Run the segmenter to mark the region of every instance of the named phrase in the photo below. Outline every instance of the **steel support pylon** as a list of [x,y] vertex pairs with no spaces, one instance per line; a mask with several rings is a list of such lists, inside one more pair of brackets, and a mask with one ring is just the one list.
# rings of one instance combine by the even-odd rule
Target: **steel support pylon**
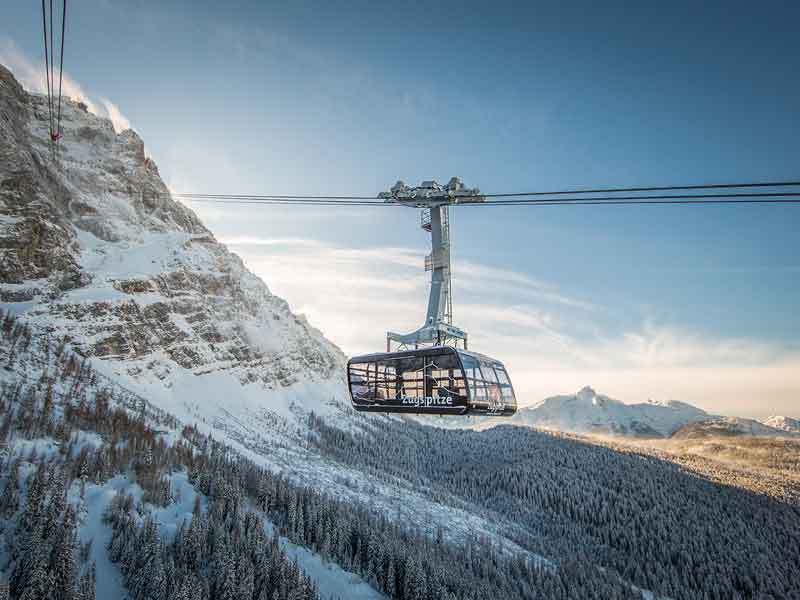
[[422,228],[431,233],[431,253],[425,258],[425,271],[431,271],[431,282],[425,322],[419,329],[407,334],[387,332],[387,351],[391,352],[393,342],[400,349],[433,346],[461,346],[466,349],[468,345],[467,332],[452,324],[452,285],[451,276],[449,204],[484,202],[485,198],[477,188],[467,189],[455,176],[445,187],[433,181],[427,181],[413,189],[400,182],[378,197],[388,202],[395,202],[423,210],[421,221]]

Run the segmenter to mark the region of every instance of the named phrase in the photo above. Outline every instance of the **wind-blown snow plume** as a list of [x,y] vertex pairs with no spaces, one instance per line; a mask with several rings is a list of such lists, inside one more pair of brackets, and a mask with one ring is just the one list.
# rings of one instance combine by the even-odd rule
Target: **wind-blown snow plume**
[[[12,40],[3,36],[0,40],[0,63],[8,67],[15,75],[17,79],[27,90],[38,93],[47,93],[47,86],[45,70],[40,61],[34,61],[24,54]],[[62,82],[62,95],[85,104],[90,112],[98,116],[110,119],[116,132],[119,133],[131,127],[130,121],[122,112],[117,105],[102,96],[96,103],[85,91],[65,70]]]
[[114,126],[115,131],[118,133],[131,128],[130,121],[121,111],[118,106],[106,98],[102,97],[101,96],[100,101],[105,111],[106,116],[109,118]]

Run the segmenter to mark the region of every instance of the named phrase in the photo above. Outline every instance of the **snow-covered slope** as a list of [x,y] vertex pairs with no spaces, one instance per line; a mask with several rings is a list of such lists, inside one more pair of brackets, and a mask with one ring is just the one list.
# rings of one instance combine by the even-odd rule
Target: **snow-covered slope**
[[752,419],[733,417],[716,417],[716,418],[699,421],[688,424],[674,432],[672,437],[676,439],[693,439],[711,437],[752,436],[759,437],[786,437],[798,435],[790,431],[769,426]]
[[587,386],[575,394],[550,397],[532,407],[522,409],[509,421],[514,424],[578,433],[588,433],[642,437],[665,437],[689,422],[710,418],[708,414],[703,410],[688,404],[676,401],[662,403],[653,401],[647,403],[627,404],[595,392],[592,388]]
[[234,430],[238,423],[269,422],[274,429],[293,432],[304,413],[345,414],[343,373],[344,355],[301,316],[296,315],[209,232],[189,209],[172,199],[152,160],[146,156],[142,140],[132,129],[116,134],[110,121],[91,114],[79,103],[67,100],[63,108],[63,136],[57,161],[51,158],[45,97],[26,93],[7,70],[0,66],[0,249],[0,304],[38,329],[66,339],[77,352],[90,359],[94,367],[143,394],[179,418],[223,423]]
[[[124,570],[112,554],[113,525],[109,522],[109,512],[120,495],[132,495],[139,525],[144,517],[153,521],[165,543],[174,542],[178,532],[195,518],[195,509],[209,516],[213,499],[196,491],[197,471],[190,476],[190,467],[177,460],[165,460],[165,455],[188,441],[182,424],[150,403],[89,368],[57,340],[31,331],[19,320],[0,313],[0,422],[0,490],[0,582],[8,582],[26,568],[17,551],[31,528],[19,528],[29,496],[29,483],[39,467],[45,468],[47,487],[55,490],[60,485],[65,500],[60,504],[51,500],[36,518],[52,519],[56,507],[72,506],[81,552],[75,552],[77,585],[96,588],[96,594],[69,596],[78,599],[134,598],[127,590]],[[310,547],[294,543],[280,533],[280,514],[256,510],[254,514],[264,521],[271,539],[274,532],[286,559],[286,571],[295,560],[301,571],[318,585],[322,600],[348,598],[378,600],[385,598],[358,575],[343,568]],[[152,462],[152,455],[158,456],[154,466],[164,478],[163,496],[153,496],[151,483],[157,480],[135,466]],[[101,397],[108,409],[104,419],[91,418]],[[124,409],[137,426],[127,425],[116,409]],[[208,446],[198,443],[194,457],[203,455]],[[44,597],[39,594],[12,593],[11,597]],[[55,556],[59,548],[49,537],[46,541]],[[242,510],[255,508],[252,499],[241,504]],[[277,531],[272,520],[279,517]],[[108,452],[112,444],[117,452]],[[51,490],[50,499],[58,497]]]
[[765,425],[772,428],[788,432],[800,434],[800,419],[784,416],[772,416],[767,419],[762,421],[761,422]]

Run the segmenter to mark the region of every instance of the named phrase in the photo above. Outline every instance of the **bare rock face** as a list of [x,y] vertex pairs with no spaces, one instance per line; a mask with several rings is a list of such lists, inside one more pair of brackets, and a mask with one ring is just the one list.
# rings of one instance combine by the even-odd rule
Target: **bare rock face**
[[277,297],[207,230],[192,211],[172,199],[153,161],[146,156],[142,139],[132,129],[116,134],[109,120],[95,116],[78,103],[67,99],[62,108],[62,138],[55,158],[49,142],[46,98],[25,92],[9,71],[0,65],[0,305],[22,315],[32,326],[68,340],[74,349],[105,370],[173,405],[165,407],[178,414],[193,402],[194,412],[202,412],[203,393],[213,394],[218,408],[241,395],[250,399],[245,411],[258,409],[252,402],[296,405],[308,401],[311,410],[316,400],[309,400],[309,383],[317,386],[325,401],[343,393],[343,354],[302,318],[293,314],[285,301]]

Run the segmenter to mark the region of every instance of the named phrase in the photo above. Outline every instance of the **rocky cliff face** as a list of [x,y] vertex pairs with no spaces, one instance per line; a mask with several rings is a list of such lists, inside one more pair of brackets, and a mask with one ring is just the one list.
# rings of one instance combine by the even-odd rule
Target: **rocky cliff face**
[[206,419],[233,412],[240,418],[267,410],[285,418],[304,407],[316,410],[343,396],[343,354],[245,268],[241,260],[216,241],[192,211],[171,198],[154,162],[146,156],[142,140],[130,129],[117,135],[109,121],[89,113],[82,104],[66,100],[62,110],[63,136],[57,157],[51,156],[46,98],[25,92],[7,69],[0,66],[0,303],[39,330],[67,340],[78,353],[92,360],[96,367],[138,388],[179,416],[189,414]]

